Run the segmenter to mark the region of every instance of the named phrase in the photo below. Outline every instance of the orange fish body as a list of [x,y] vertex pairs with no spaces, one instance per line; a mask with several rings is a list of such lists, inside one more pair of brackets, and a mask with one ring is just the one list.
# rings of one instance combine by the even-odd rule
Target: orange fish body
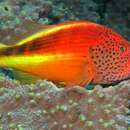
[[86,84],[90,82],[104,84],[109,84],[114,82],[120,80],[130,77],[130,46],[126,40],[119,35],[108,28],[94,23],[81,21],[76,21],[74,22],[69,22],[50,26],[22,40],[15,45],[9,47],[5,46],[1,47],[0,52],[1,57],[0,58],[0,66],[10,67],[30,73],[38,76],[42,78],[54,81],[63,82],[70,85],[78,84],[76,85],[82,85]]

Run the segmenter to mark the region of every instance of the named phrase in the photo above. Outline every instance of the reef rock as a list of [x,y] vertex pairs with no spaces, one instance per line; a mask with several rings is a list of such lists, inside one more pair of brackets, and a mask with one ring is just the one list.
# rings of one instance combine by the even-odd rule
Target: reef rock
[[20,83],[5,79],[7,80],[1,80],[0,83],[1,88],[0,89],[0,130],[127,130],[128,126],[128,116],[126,116],[129,112],[128,105],[130,98],[130,80],[122,82],[115,86],[110,86],[106,88],[103,88],[97,84],[93,90],[87,90],[84,88],[76,86],[69,88],[59,88],[51,82],[45,81],[39,81],[35,84],[29,85],[20,85]]

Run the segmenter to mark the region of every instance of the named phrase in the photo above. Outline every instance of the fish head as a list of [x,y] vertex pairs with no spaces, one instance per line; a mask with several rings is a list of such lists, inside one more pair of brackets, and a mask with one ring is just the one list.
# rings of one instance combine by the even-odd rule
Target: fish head
[[130,43],[121,36],[118,34],[110,30],[108,32],[104,34],[100,40],[97,42],[99,43],[91,47],[90,52],[92,61],[94,65],[95,71],[95,75],[93,81],[94,83],[107,84],[111,84],[120,81],[124,79],[126,79],[130,77]]

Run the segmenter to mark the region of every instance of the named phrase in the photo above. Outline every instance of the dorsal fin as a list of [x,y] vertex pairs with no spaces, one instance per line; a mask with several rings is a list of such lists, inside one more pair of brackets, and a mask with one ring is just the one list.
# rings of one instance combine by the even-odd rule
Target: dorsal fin
[[50,34],[52,34],[56,32],[64,29],[68,29],[72,27],[80,26],[81,25],[86,25],[84,26],[89,25],[93,25],[98,26],[98,24],[87,21],[69,21],[71,22],[58,23],[60,24],[52,25],[47,25],[37,24],[37,26],[41,27],[39,30],[33,33],[31,33],[33,34],[23,39],[18,42],[17,41],[17,45],[22,45],[28,42],[33,41],[33,40],[42,36],[46,36]]
[[[45,25],[34,22],[29,20],[25,20],[22,24],[17,27],[17,30],[9,30],[5,32],[2,32],[2,36],[6,36],[8,34],[10,37],[11,38],[6,41],[1,41],[10,45],[8,47],[11,45],[18,46],[22,45],[39,37],[48,35],[49,34],[54,33],[58,31],[63,29],[67,29],[73,26],[73,27],[75,26],[86,25],[84,26],[88,25],[99,26],[98,24],[92,22],[86,21],[75,21],[65,22],[53,25]],[[89,33],[93,35],[96,36],[97,32],[96,33],[91,32]],[[3,46],[1,45],[1,47],[5,47]],[[10,44],[11,43],[13,44]]]

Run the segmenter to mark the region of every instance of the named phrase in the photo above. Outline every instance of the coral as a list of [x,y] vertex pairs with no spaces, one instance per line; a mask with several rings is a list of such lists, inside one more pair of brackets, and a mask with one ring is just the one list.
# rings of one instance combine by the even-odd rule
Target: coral
[[103,88],[99,85],[95,86],[95,89],[91,90],[87,90],[78,86],[75,86],[71,88],[57,88],[53,83],[46,81],[39,81],[35,84],[29,85],[21,85],[16,81],[4,79],[1,79],[0,84],[1,85],[0,92],[0,130],[8,130],[6,129],[14,130],[71,130],[93,130],[97,129],[102,130],[127,130],[127,126],[128,124],[127,119],[125,115],[129,112],[128,107],[128,101],[130,98],[130,81],[125,81],[121,83],[114,87],[111,86],[107,88]]
[[[86,1],[82,0],[80,1],[76,0],[72,0],[70,4],[70,1],[51,0],[40,0],[36,1],[34,0],[30,1],[18,0],[6,0],[0,3],[0,15],[2,18],[1,24],[1,28],[14,28],[14,26],[21,23],[23,19],[27,19],[33,20],[40,23],[49,24],[55,23],[63,21],[73,20],[80,19],[88,19],[96,22],[99,18],[98,14],[96,13],[97,9],[97,4],[92,1]],[[9,19],[9,20],[6,19],[10,18]],[[4,20],[3,18],[4,16]],[[21,17],[22,19],[20,19]],[[4,23],[4,27],[3,25]]]

